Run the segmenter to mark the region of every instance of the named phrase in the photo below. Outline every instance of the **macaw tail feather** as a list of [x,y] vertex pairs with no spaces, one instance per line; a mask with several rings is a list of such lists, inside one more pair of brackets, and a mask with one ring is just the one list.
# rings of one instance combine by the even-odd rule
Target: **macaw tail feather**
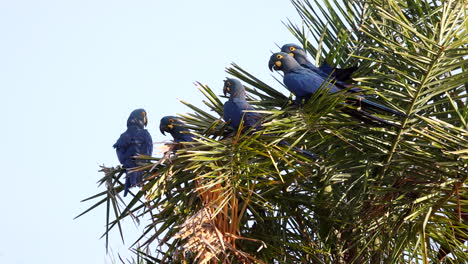
[[306,150],[301,149],[297,147],[293,147],[293,149],[302,154],[303,154],[303,155],[315,160],[318,159],[317,155],[314,154]]
[[350,109],[343,109],[343,112],[353,117],[362,121],[367,124],[375,126],[384,127],[400,127],[399,125],[380,118],[373,115],[362,110]]
[[142,180],[142,173],[140,172],[135,172],[127,174],[124,189],[124,197],[126,196],[130,188],[137,186]]
[[359,103],[363,106],[366,106],[379,110],[389,113],[391,113],[402,117],[406,117],[406,114],[397,110],[393,109],[377,103],[370,101],[366,99],[362,98],[361,100],[356,103],[360,104]]
[[[306,150],[301,149],[297,147],[292,147],[292,149],[293,149],[299,153],[301,153],[303,155],[315,160],[318,159],[317,155],[314,154]],[[281,140],[279,143],[279,145],[286,146],[290,146],[292,145],[284,140]]]

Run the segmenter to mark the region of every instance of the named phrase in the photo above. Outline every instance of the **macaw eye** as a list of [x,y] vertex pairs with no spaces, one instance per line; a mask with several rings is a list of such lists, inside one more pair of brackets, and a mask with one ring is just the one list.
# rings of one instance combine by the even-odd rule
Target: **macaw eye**
[[230,85],[231,87],[231,83],[228,81],[226,81],[225,84],[225,86],[229,87]]
[[290,47],[289,50],[291,51],[295,51],[297,49],[294,47]]
[[280,54],[279,53],[276,57],[278,58],[276,59],[282,59],[284,57]]
[[146,112],[142,112],[142,116],[145,117],[146,117]]
[[174,119],[169,119],[169,122],[173,123],[174,121]]

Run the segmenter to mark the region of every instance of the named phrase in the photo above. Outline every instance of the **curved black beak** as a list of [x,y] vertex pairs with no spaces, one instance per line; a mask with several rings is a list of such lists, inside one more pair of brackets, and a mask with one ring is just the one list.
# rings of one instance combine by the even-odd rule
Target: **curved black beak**
[[230,89],[228,84],[228,80],[224,80],[223,92],[224,96],[228,96],[226,95],[230,93]]
[[164,136],[165,134],[166,131],[165,130],[165,125],[164,127],[163,123],[161,123],[159,129],[160,127],[160,131]]
[[276,61],[276,56],[271,56],[269,61],[268,64],[268,69],[269,67],[270,71],[273,71],[273,69],[277,70],[275,63]]
[[148,122],[147,115],[148,114],[144,111],[141,112],[143,113],[141,113],[143,117],[143,121],[144,127],[146,127]]

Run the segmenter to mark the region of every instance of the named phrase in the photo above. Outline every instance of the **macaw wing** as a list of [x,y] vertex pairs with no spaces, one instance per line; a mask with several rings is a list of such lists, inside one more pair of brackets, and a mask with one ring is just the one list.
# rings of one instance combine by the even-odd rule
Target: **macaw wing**
[[241,108],[245,110],[243,111],[244,119],[244,126],[247,127],[256,127],[257,129],[260,128],[261,125],[259,121],[262,119],[262,115],[260,113],[254,112],[249,112],[255,110],[251,105],[246,102],[241,102]]
[[126,161],[131,158],[132,154],[128,151],[130,147],[132,142],[132,138],[128,130],[126,132],[122,133],[117,142],[112,146],[116,149],[116,153],[121,164],[124,165],[129,162]]
[[223,118],[226,122],[230,123],[231,126],[237,129],[239,127],[241,120],[242,115],[242,111],[232,100],[228,100],[224,105],[223,112]]
[[236,106],[237,109],[239,109],[239,114],[241,118],[243,117],[244,122],[243,126],[248,128],[253,127],[259,128],[260,126],[259,120],[260,121],[262,117],[262,115],[261,114],[254,112],[249,112],[251,111],[255,111],[255,107],[254,109],[245,99],[239,98],[234,98],[233,101]]
[[192,142],[194,141],[193,136],[192,134],[188,133],[188,130],[187,133],[179,133],[175,138],[174,136],[174,141],[178,143],[183,142]]
[[340,68],[335,68],[334,77],[338,80],[343,82],[347,82],[351,80],[351,77],[354,72],[359,68],[354,66],[350,68],[338,69]]
[[319,68],[319,69],[327,75],[332,75],[337,81],[346,82],[350,80],[352,75],[358,68],[354,66],[353,67],[341,69],[333,67],[324,62]]
[[130,148],[132,153],[134,153],[133,156],[140,154],[150,156],[152,155],[153,148],[153,144],[151,136],[147,130],[145,129],[139,129],[133,133],[131,139],[131,143],[129,147]]
[[[292,71],[284,75],[284,80],[283,78],[284,83],[290,91],[294,93],[298,97],[308,97],[319,89],[326,80],[322,76],[307,69],[304,68]],[[329,84],[331,94],[340,91],[335,85]]]
[[136,164],[133,158],[135,155],[140,154],[151,156],[153,149],[153,145],[151,136],[146,129],[127,129],[127,131],[123,133],[114,145],[119,161],[124,167],[128,168],[135,167]]
[[259,113],[251,112],[245,112],[244,115],[244,126],[247,127],[254,127],[258,129],[261,125],[259,121],[260,121],[262,117]]

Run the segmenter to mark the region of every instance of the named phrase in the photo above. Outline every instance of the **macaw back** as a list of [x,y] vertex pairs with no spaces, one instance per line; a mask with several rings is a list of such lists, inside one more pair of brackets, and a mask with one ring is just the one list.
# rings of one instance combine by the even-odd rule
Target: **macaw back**
[[318,67],[308,60],[305,51],[296,51],[296,55],[294,57],[299,64],[303,67],[313,72],[318,75],[325,80],[332,82],[340,89],[346,89],[350,92],[355,93],[361,93],[364,91],[357,87],[350,88],[350,85],[346,82],[350,82],[352,74],[359,68],[355,67],[341,69],[333,67],[324,62]]
[[152,155],[153,147],[151,135],[149,133],[146,129],[142,129],[135,127],[129,127],[119,138],[113,147],[116,148],[116,152],[119,160],[121,164],[125,167],[134,166],[135,163],[132,157],[138,154],[147,155],[149,156]]
[[[327,80],[327,79],[318,74],[307,69],[302,67],[297,68],[293,69],[284,75],[283,81],[287,88],[296,95],[296,97],[304,98],[308,98],[320,88]],[[328,83],[326,87],[330,89],[329,93],[334,93],[340,91],[337,87],[330,83]]]

